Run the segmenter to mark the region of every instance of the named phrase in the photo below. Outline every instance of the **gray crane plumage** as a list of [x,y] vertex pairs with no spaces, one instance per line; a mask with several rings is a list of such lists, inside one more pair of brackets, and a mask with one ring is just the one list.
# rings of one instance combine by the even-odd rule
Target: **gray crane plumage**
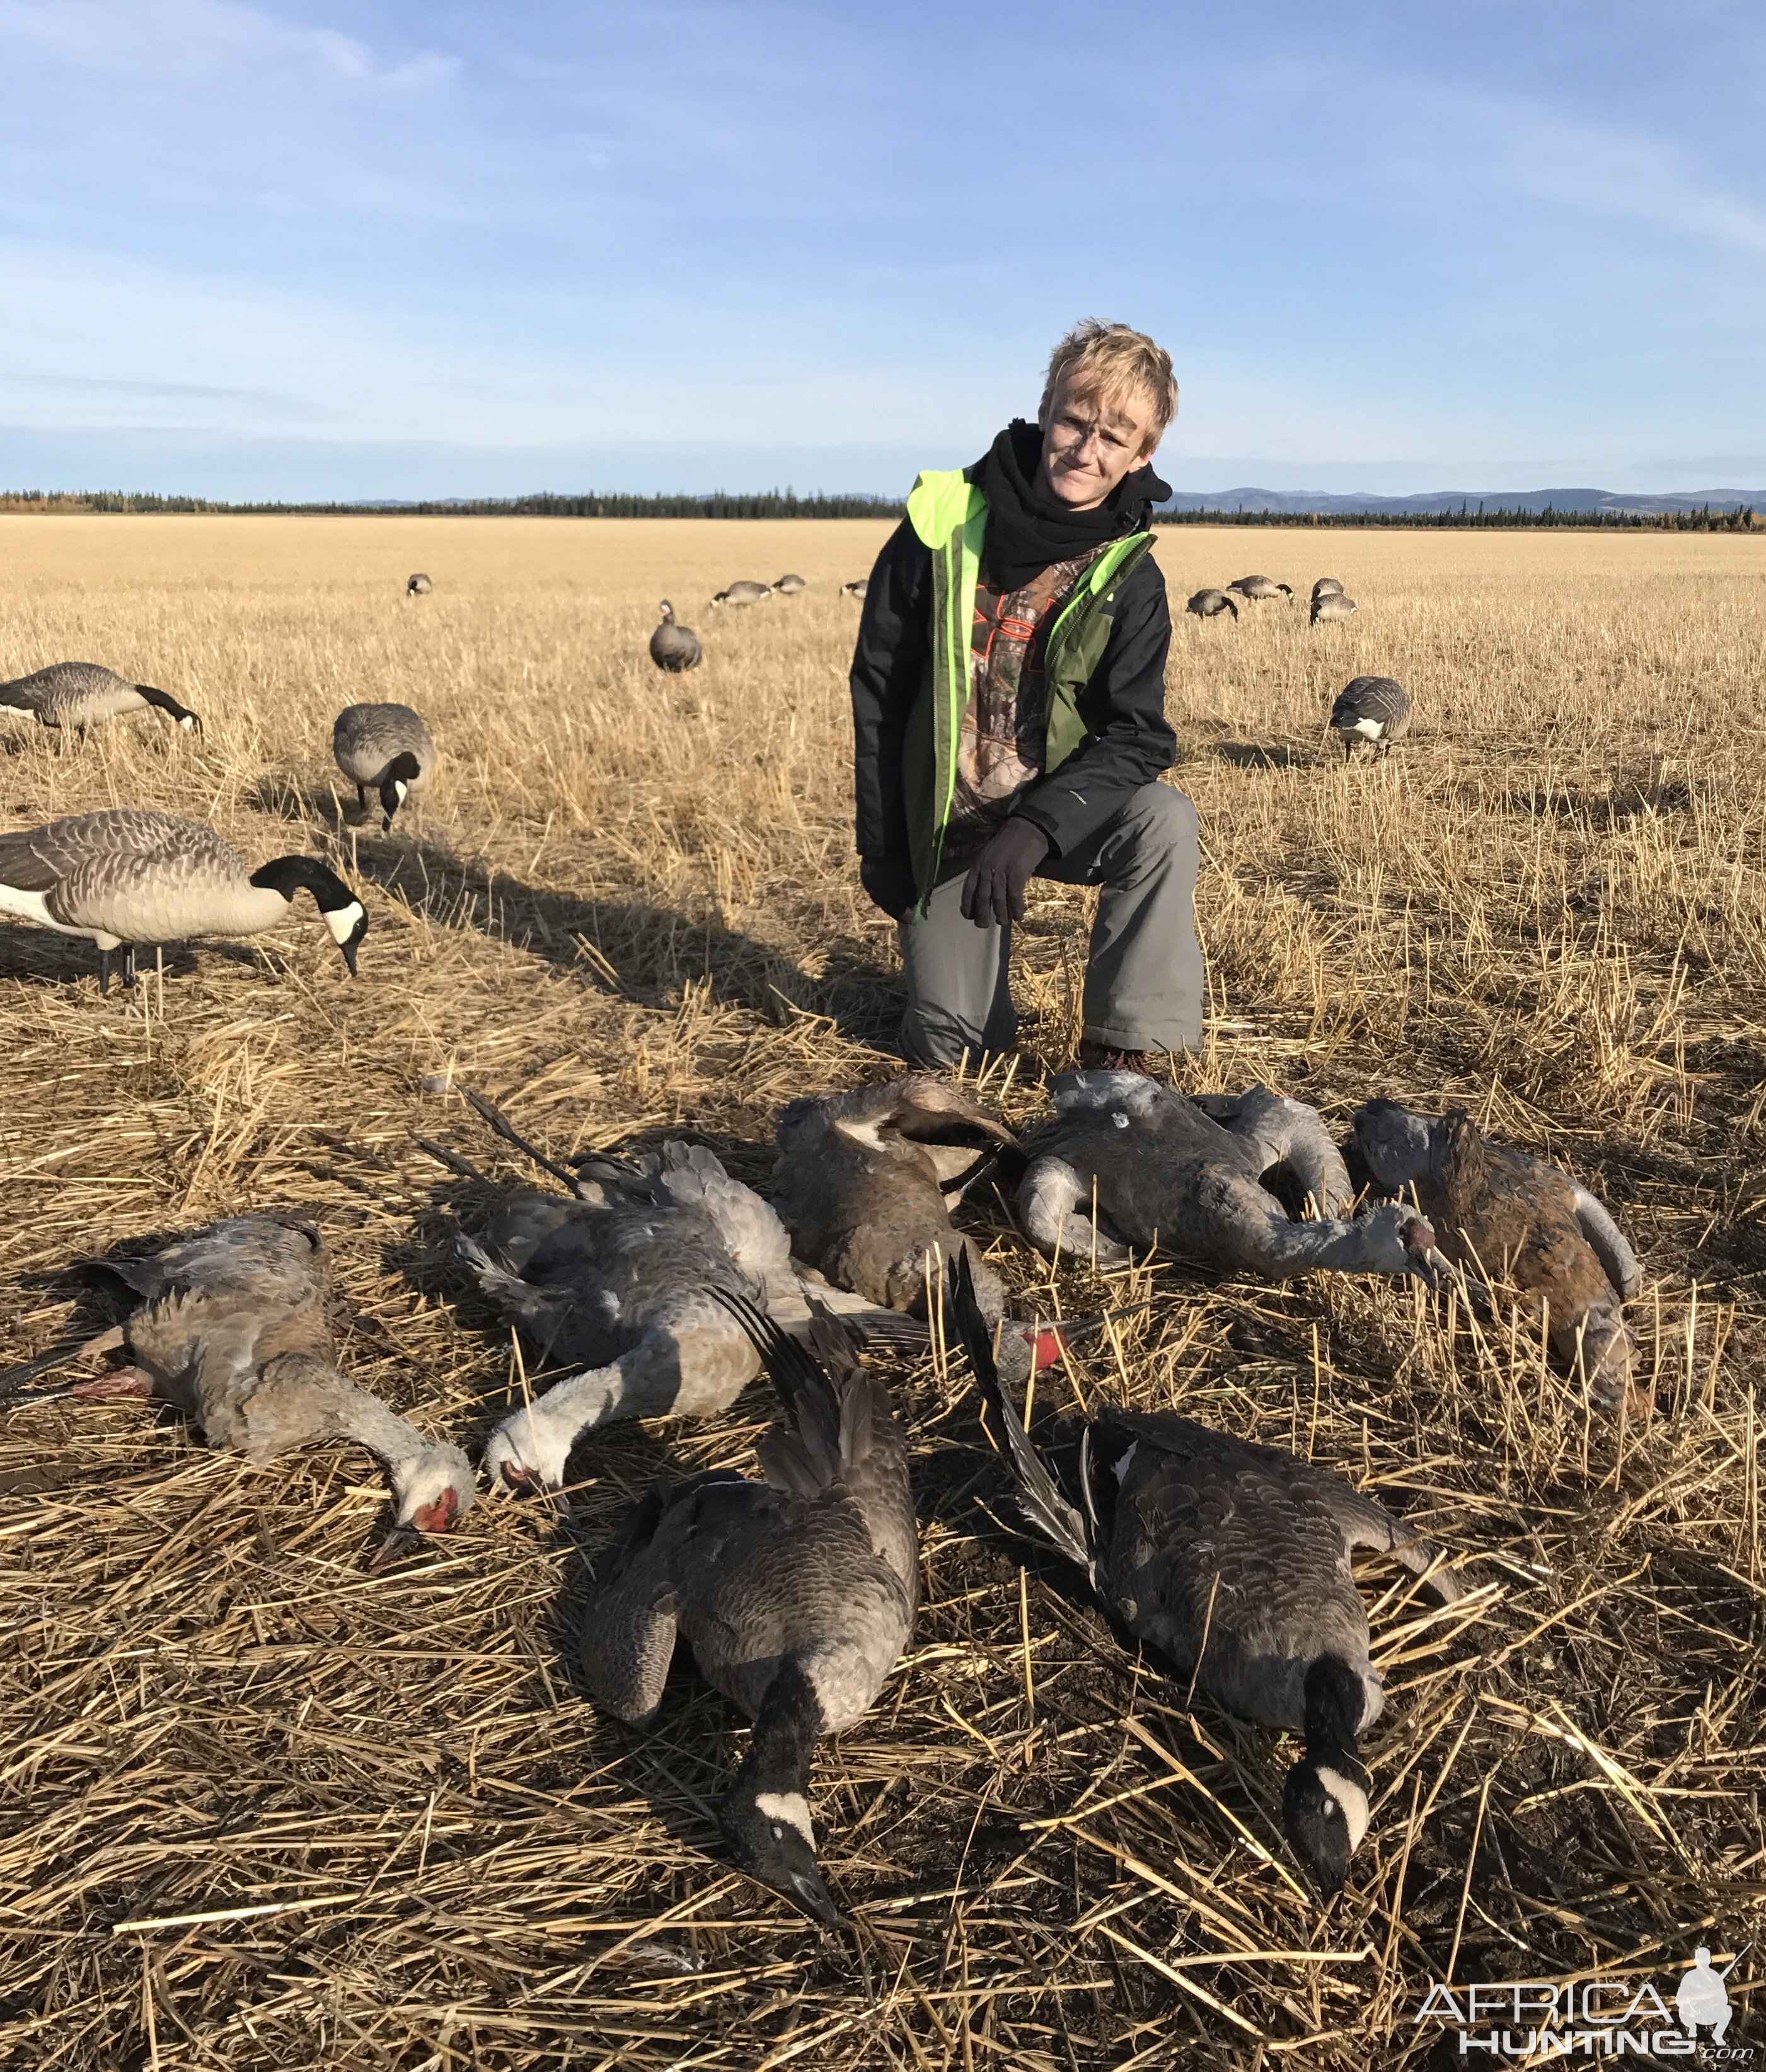
[[774,594],[772,586],[750,580],[741,580],[731,584],[725,589],[715,594],[711,602],[714,606],[748,606],[758,603]]
[[660,622],[651,635],[649,644],[650,656],[655,666],[668,673],[683,673],[700,666],[703,649],[696,632],[676,621],[671,602],[664,598],[659,604]]
[[1316,597],[1311,604],[1309,622],[1312,626],[1345,619],[1355,614],[1357,607],[1354,601],[1339,590]]
[[1101,1605],[1227,1712],[1304,1735],[1306,1749],[1284,1784],[1283,1820],[1291,1843],[1327,1893],[1339,1890],[1367,1824],[1369,1778],[1358,1758],[1357,1739],[1383,1708],[1382,1683],[1370,1659],[1367,1614],[1349,1565],[1352,1548],[1375,1548],[1422,1577],[1439,1602],[1456,1601],[1462,1587],[1435,1548],[1335,1474],[1284,1450],[1218,1432],[1172,1411],[1135,1414],[1106,1404],[1083,1427],[1079,1450],[1080,1505],[1070,1503],[1028,1438],[994,1369],[985,1321],[962,1285],[961,1262],[952,1271],[952,1309],[1000,1444],[1015,1473],[1021,1510],[1035,1530],[1082,1568]]
[[1278,582],[1263,574],[1252,574],[1234,580],[1227,587],[1230,590],[1254,601],[1269,600],[1279,596],[1292,598],[1292,592],[1290,586]]
[[206,937],[253,935],[287,920],[297,890],[310,891],[353,976],[358,946],[368,927],[366,912],[350,886],[314,857],[289,855],[253,870],[211,827],[149,809],[123,808],[64,818],[35,828],[0,833],[0,911],[94,943],[101,952],[101,991],[108,991],[111,954],[125,951],[125,982],[133,982],[137,947]]
[[76,1400],[146,1396],[168,1404],[197,1422],[210,1446],[239,1451],[261,1466],[301,1447],[335,1439],[362,1444],[388,1467],[395,1498],[395,1525],[382,1554],[405,1550],[417,1532],[444,1532],[473,1504],[476,1482],[464,1454],[449,1442],[432,1441],[340,1372],[327,1313],[327,1258],[320,1232],[294,1216],[257,1214],[228,1218],[179,1240],[146,1258],[113,1258],[103,1262],[140,1300],[120,1331],[102,1334],[84,1350],[125,1342],[134,1363],[59,1392]]
[[1395,679],[1364,676],[1351,680],[1334,701],[1328,726],[1343,739],[1346,760],[1353,759],[1357,746],[1365,741],[1383,758],[1393,743],[1405,738],[1411,730],[1414,709],[1412,697]]
[[[1433,1235],[1423,1218],[1391,1205],[1352,1218],[1353,1191],[1343,1161],[1316,1111],[1257,1086],[1240,1096],[1205,1096],[1193,1100],[1135,1072],[1075,1072],[1058,1077],[1051,1088],[1056,1113],[1025,1145],[1029,1161],[1017,1199],[1025,1231],[1042,1251],[1115,1268],[1153,1247],[1230,1272],[1278,1280],[1312,1270],[1414,1274],[1429,1281]],[[1312,1213],[1294,1222],[1269,1183],[1273,1178]]]
[[1236,619],[1238,615],[1238,602],[1222,590],[1210,588],[1199,590],[1190,597],[1185,607],[1187,612],[1201,618],[1209,618],[1228,612]]
[[334,724],[333,749],[336,766],[356,789],[359,809],[367,812],[368,791],[378,794],[383,812],[382,832],[390,831],[394,816],[405,800],[417,798],[429,785],[437,761],[437,753],[428,725],[412,707],[399,703],[370,702],[350,705],[339,713]]
[[28,713],[46,727],[79,731],[125,713],[155,708],[167,713],[181,731],[201,734],[199,716],[161,689],[128,680],[105,666],[88,662],[72,661],[55,664],[0,685],[0,709]]
[[584,1682],[601,1707],[629,1721],[647,1722],[657,1711],[677,1638],[687,1640],[701,1675],[755,1722],[748,1752],[720,1811],[721,1825],[741,1868],[830,1925],[840,1918],[818,1868],[807,1782],[815,1741],[863,1718],[908,1642],[918,1601],[918,1544],[904,1437],[885,1384],[860,1366],[850,1339],[824,1309],[811,1316],[807,1349],[739,1296],[725,1297],[764,1362],[787,1414],[756,1445],[763,1482],[720,1472],[647,1496],[602,1563],[585,1623]]

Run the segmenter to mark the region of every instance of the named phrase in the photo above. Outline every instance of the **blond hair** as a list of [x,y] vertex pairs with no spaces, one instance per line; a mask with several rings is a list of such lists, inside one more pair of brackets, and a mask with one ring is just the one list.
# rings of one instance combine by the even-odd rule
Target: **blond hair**
[[1095,395],[1100,402],[1108,403],[1131,395],[1146,404],[1152,414],[1155,446],[1177,412],[1178,391],[1169,355],[1149,337],[1124,325],[1090,318],[1081,320],[1056,346],[1050,358],[1040,409],[1045,410],[1063,380]]

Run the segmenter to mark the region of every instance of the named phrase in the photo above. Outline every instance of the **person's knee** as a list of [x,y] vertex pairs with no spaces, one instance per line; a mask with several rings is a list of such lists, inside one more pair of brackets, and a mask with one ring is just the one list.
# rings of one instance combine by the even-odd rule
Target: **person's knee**
[[1198,852],[1199,826],[1195,805],[1187,796],[1169,786],[1155,782],[1139,787],[1130,801],[1124,831],[1130,834],[1138,864],[1144,869],[1152,861],[1168,857],[1180,862],[1195,858]]

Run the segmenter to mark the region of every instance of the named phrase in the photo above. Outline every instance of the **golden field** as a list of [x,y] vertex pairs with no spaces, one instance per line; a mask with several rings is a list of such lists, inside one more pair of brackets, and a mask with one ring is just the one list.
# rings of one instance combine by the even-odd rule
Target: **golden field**
[[[570,1519],[489,1499],[406,1568],[369,1574],[384,1483],[365,1455],[327,1450],[258,1473],[136,1406],[34,1406],[0,1418],[0,2062],[32,2066],[855,2067],[1394,2066],[1437,2062],[1440,2027],[1412,2019],[1433,1980],[1612,1975],[1673,1986],[1702,1938],[1723,1963],[1765,1928],[1758,1412],[1766,1194],[1766,548],[1750,538],[1168,528],[1157,549],[1179,614],[1168,690],[1205,847],[1198,908],[1213,994],[1207,1050],[1178,1069],[1193,1088],[1267,1081],[1342,1120],[1371,1093],[1467,1105],[1496,1133],[1558,1156],[1610,1199],[1645,1263],[1637,1319],[1662,1414],[1616,1427],[1546,1368],[1527,1329],[1478,1325],[1452,1297],[1369,1281],[1214,1285],[1169,1264],[1099,1288],[1082,1266],[1049,1274],[979,1200],[964,1215],[1043,1312],[1145,1294],[1152,1305],[1053,1390],[1170,1404],[1335,1463],[1462,1556],[1469,1598],[1430,1615],[1380,1563],[1366,1568],[1389,1706],[1370,1737],[1374,1821],[1341,1901],[1321,1912],[1280,1839],[1284,1749],[1135,1663],[1054,1561],[1018,1541],[959,1364],[905,1370],[897,1392],[914,1432],[928,1595],[914,1645],[870,1718],[819,1758],[817,1827],[851,1934],[828,1938],[723,1865],[708,1811],[741,1741],[733,1712],[681,1667],[651,1734],[599,1720],[573,1681],[582,1559],[662,1466],[746,1466],[770,1407],[764,1383],[709,1425],[622,1428],[578,1449]],[[130,803],[208,818],[251,859],[322,849],[362,890],[372,920],[353,985],[322,929],[169,953],[163,980],[101,1002],[87,947],[0,921],[0,1363],[25,1359],[114,1316],[71,1269],[105,1248],[250,1207],[297,1207],[324,1227],[358,1330],[350,1368],[423,1425],[475,1443],[523,1383],[508,1342],[450,1266],[448,1239],[485,1201],[415,1149],[415,1129],[525,1180],[450,1088],[480,1089],[554,1153],[689,1133],[764,1188],[773,1117],[791,1095],[885,1074],[896,1002],[892,930],[863,902],[850,851],[844,670],[858,610],[838,595],[887,531],[869,523],[0,517],[0,671],[91,658],[169,689],[204,717],[200,742],[144,714],[76,744],[0,721],[0,825]],[[340,825],[328,741],[338,708],[383,697],[421,708],[445,757],[422,811],[388,838]],[[1045,887],[1019,941],[1025,1056],[988,1082],[1014,1120],[1037,1111],[1036,1066],[1069,1061],[1084,940],[1080,896]],[[1357,672],[1397,675],[1417,696],[1418,730],[1383,766],[1347,769],[1321,732],[1332,695]],[[1303,603],[1247,607],[1239,624],[1181,617],[1189,591],[1258,569],[1296,587],[1334,573],[1361,606],[1351,623],[1308,631]],[[660,678],[643,647],[664,594],[708,646],[695,676]],[[727,580],[795,569],[811,589],[741,615],[705,603]],[[1737,2042],[1756,2037],[1757,1948],[1729,1976]]]

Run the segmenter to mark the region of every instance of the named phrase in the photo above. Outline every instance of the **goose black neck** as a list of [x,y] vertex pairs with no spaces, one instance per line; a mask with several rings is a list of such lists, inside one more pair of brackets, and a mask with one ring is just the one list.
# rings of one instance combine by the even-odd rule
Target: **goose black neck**
[[1362,1677],[1341,1657],[1326,1654],[1315,1659],[1307,1669],[1304,1689],[1304,1717],[1307,1756],[1340,1766],[1347,1762],[1360,1768],[1357,1750],[1358,1732],[1366,1700]]
[[397,782],[409,783],[415,781],[421,774],[421,767],[417,755],[408,750],[400,753],[387,767],[382,774],[380,782],[383,788]]
[[176,721],[195,720],[195,714],[163,690],[150,685],[138,684],[133,687],[140,697],[149,705],[169,714]]
[[788,1656],[782,1660],[763,1698],[740,1773],[740,1781],[756,1790],[803,1790],[817,1743],[827,1729],[816,1691],[797,1658]]
[[290,855],[273,859],[252,874],[249,882],[255,887],[274,890],[290,902],[298,890],[310,891],[321,912],[337,911],[355,903],[355,896],[338,875],[315,857]]

